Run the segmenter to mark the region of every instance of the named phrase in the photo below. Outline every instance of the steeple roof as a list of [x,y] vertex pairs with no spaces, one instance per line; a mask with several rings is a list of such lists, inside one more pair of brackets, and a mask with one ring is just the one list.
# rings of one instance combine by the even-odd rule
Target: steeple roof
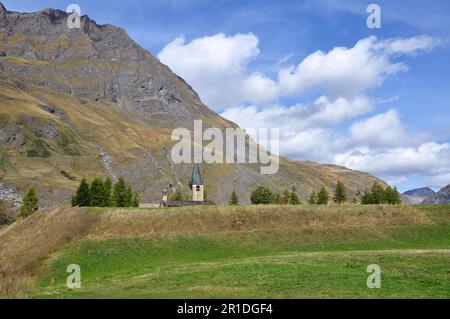
[[199,164],[194,164],[194,165],[190,182],[190,185],[203,185],[203,179],[201,175],[200,168]]

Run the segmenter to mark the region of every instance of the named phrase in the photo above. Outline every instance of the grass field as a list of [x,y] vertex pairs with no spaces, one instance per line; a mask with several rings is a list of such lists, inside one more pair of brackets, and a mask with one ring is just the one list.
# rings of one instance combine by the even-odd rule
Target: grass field
[[[50,254],[34,263],[35,281],[33,287],[25,296],[35,298],[341,298],[450,298],[450,206],[390,207],[363,207],[359,206],[320,208],[304,206],[300,208],[264,207],[245,207],[233,209],[219,207],[177,211],[141,210],[130,212],[93,210],[88,213],[95,222],[76,240],[71,239]],[[70,290],[65,285],[67,276],[66,269],[69,264],[78,264],[81,268],[82,289]],[[368,289],[365,283],[369,274],[365,270],[370,263],[381,266],[381,289]]]

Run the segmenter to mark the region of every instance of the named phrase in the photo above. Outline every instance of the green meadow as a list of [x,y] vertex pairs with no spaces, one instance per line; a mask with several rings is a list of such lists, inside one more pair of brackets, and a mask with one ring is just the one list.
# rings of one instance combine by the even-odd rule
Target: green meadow
[[[29,296],[33,298],[450,298],[450,206],[442,206],[418,206],[413,208],[427,219],[427,223],[365,225],[351,226],[339,225],[296,230],[283,227],[258,228],[235,231],[209,232],[196,234],[162,235],[152,238],[85,238],[68,243],[41,264],[42,272]],[[66,287],[67,267],[71,264],[78,264],[81,268],[81,289],[70,290]],[[368,275],[367,266],[375,263],[381,267],[381,288],[369,289],[366,283]]]

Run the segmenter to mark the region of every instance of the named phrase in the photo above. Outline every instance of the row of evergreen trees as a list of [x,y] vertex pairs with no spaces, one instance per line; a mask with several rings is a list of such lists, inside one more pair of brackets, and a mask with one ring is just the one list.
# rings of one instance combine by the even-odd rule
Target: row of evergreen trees
[[[396,188],[389,187],[383,188],[379,183],[375,182],[370,192],[365,192],[361,199],[361,203],[364,205],[377,204],[386,204],[397,205],[401,204],[401,197],[399,193]],[[329,203],[330,199],[328,191],[324,187],[318,192],[314,191],[312,192],[308,201],[308,204],[315,205],[313,204],[321,205],[325,205]],[[342,204],[348,202],[348,194],[345,186],[342,182],[338,181],[334,193],[334,195],[332,199],[334,203],[338,204]],[[353,198],[352,203],[356,204],[359,201],[355,198]]]
[[72,206],[87,207],[139,207],[139,198],[137,193],[133,191],[131,186],[126,184],[124,178],[120,177],[117,183],[113,186],[111,178],[107,177],[104,181],[99,178],[94,178],[90,185],[85,178],[83,178],[76,192],[75,196],[72,197],[71,202]]
[[[330,200],[330,196],[328,192],[324,186],[323,188],[321,188],[319,192],[313,191],[310,196],[308,202],[308,204],[313,205],[324,205],[328,204]],[[340,181],[338,181],[335,189],[333,198],[332,198],[334,203],[338,204],[342,204],[348,201],[348,196],[346,188],[344,184]]]
[[[253,190],[250,197],[252,204],[267,204],[290,205],[297,205],[301,204],[299,197],[296,191],[295,187],[290,191],[286,189],[281,194],[277,193],[273,193],[268,187],[260,186]],[[232,195],[231,201],[233,201],[233,193]],[[236,195],[234,191],[232,192]]]
[[389,186],[385,188],[381,185],[375,182],[370,192],[365,192],[362,198],[361,203],[366,205],[371,204],[386,204],[397,205],[401,204],[401,198],[400,194],[397,189]]

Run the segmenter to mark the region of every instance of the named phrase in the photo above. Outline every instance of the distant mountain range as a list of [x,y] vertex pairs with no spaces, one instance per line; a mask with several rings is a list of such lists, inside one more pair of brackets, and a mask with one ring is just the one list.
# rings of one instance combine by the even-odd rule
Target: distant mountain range
[[424,204],[449,204],[450,202],[450,185],[447,185],[447,186],[443,188],[438,192],[434,194],[431,195],[422,202]]
[[423,188],[419,188],[407,191],[402,194],[404,198],[406,198],[409,203],[414,204],[418,204],[425,200],[427,198],[437,193],[429,187],[425,187]]
[[403,203],[416,204],[445,204],[450,203],[450,185],[445,186],[447,187],[442,188],[439,192],[435,192],[435,191],[428,187],[420,188],[407,191],[402,194],[402,199]]

